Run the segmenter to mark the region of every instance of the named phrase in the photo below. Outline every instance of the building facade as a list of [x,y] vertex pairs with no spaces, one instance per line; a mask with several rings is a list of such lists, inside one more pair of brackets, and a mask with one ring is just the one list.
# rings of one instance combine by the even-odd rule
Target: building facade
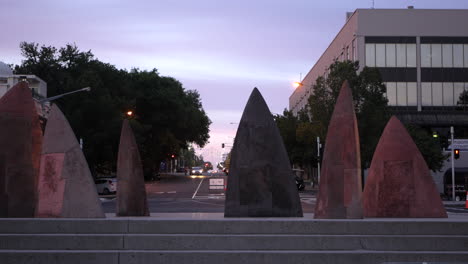
[[[410,8],[406,9],[358,9],[353,13],[348,15],[346,23],[326,50],[302,81],[303,86],[298,87],[289,98],[289,109],[295,114],[306,105],[308,97],[312,91],[312,86],[318,77],[326,74],[328,66],[336,60],[348,60],[359,61],[360,70],[365,66],[378,68],[387,87],[386,95],[390,105],[403,122],[409,122],[423,125],[442,126],[464,124],[468,123],[468,119],[459,115],[460,110],[464,110],[468,102],[466,94],[468,90],[468,26],[468,10],[429,10]],[[444,121],[440,120],[442,111],[444,115]]]
[[[289,98],[289,109],[295,114],[304,108],[313,90],[313,86],[317,77],[326,75],[329,66],[336,60],[343,60],[359,61],[359,71],[366,67],[376,67],[380,72],[387,89],[386,94],[391,111],[403,122],[428,127],[442,135],[449,137],[450,126],[455,126],[455,137],[466,137],[468,129],[468,26],[468,10],[443,10],[415,9],[409,6],[408,9],[358,9],[347,15],[345,24],[316,63],[301,82],[303,85],[298,87]],[[440,192],[444,192],[447,170],[446,165],[440,173],[432,173]],[[468,170],[468,162],[457,161],[457,168]],[[457,131],[465,133],[457,135]]]
[[47,83],[38,77],[34,75],[28,74],[24,75],[15,75],[11,69],[8,65],[0,61],[0,98],[11,88],[19,82],[24,80],[27,81],[30,88],[32,92],[33,98],[36,104],[36,108],[40,117],[46,119],[50,108],[50,103],[48,102],[40,105],[39,100],[47,98]]

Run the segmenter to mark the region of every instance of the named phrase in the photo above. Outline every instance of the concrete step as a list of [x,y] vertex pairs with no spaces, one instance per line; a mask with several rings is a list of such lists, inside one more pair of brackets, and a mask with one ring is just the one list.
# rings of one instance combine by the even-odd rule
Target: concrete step
[[286,263],[303,264],[317,263],[324,264],[347,264],[351,263],[368,264],[385,264],[400,262],[415,264],[425,262],[429,264],[438,263],[448,263],[455,264],[468,263],[468,252],[464,251],[432,251],[428,252],[414,251],[401,252],[397,251],[368,251],[364,250],[352,251],[291,251],[287,250],[275,251],[260,251],[256,250],[234,251],[217,251],[213,250],[205,251],[85,251],[74,250],[66,251],[51,250],[45,251],[8,251],[0,250],[0,263],[11,264],[15,263],[30,264],[66,264],[84,263],[91,264],[114,263],[136,264],[175,263],[181,264],[188,263],[192,264],[211,263],[234,264],[244,263],[267,264],[282,264]]
[[390,219],[338,220],[323,220],[296,218],[286,219],[257,218],[253,219],[242,218],[238,219],[211,219],[201,220],[135,218],[114,218],[110,219],[0,219],[0,234],[38,234],[42,233],[53,234],[124,234],[128,233],[133,234],[295,234],[364,235],[468,235],[468,226],[465,219]]
[[381,251],[385,250],[392,251],[463,251],[468,250],[468,236],[460,236],[394,235],[216,235],[212,234],[198,235],[177,234],[167,235],[103,234],[99,235],[93,234],[1,234],[0,238],[0,249],[25,250],[370,250]]

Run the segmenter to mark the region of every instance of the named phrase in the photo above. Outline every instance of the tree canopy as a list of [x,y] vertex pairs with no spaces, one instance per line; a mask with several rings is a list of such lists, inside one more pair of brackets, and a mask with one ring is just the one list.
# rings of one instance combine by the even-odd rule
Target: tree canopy
[[[282,135],[292,163],[305,167],[313,165],[317,162],[317,146],[315,140],[318,135],[324,142],[328,127],[338,95],[344,81],[348,80],[353,93],[353,98],[358,125],[360,139],[361,163],[362,169],[369,168],[374,152],[384,128],[391,115],[387,100],[385,96],[386,88],[377,69],[365,67],[362,71],[358,72],[359,62],[343,61],[335,61],[328,69],[326,75],[318,77],[314,85],[306,107],[295,116],[289,111],[285,110],[282,116],[278,115],[275,119]],[[423,155],[430,169],[434,171],[440,170],[446,157],[442,154],[441,148],[437,142],[430,139],[430,134],[426,128],[421,128],[413,125],[407,127],[410,134]]]
[[93,89],[88,93],[79,93],[61,98],[55,101],[60,107],[69,121],[77,136],[84,139],[84,153],[93,172],[100,173],[115,171],[121,125],[127,109],[134,112],[131,122],[139,147],[145,172],[149,174],[154,173],[159,167],[160,162],[172,154],[179,153],[180,149],[187,149],[191,142],[203,147],[208,141],[210,120],[203,109],[199,93],[195,90],[186,90],[179,81],[171,77],[161,76],[156,69],[150,71],[135,69],[129,71],[118,69],[113,65],[97,60],[91,51],[81,51],[72,43],[60,48],[33,43],[21,42],[20,47],[25,60],[14,68],[15,74],[35,74],[48,84],[48,97],[68,92],[89,86]]

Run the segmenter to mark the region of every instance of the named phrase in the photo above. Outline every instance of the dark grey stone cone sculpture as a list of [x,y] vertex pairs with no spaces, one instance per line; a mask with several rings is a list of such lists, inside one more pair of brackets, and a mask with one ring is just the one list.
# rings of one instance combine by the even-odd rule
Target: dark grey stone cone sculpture
[[98,197],[95,185],[86,160],[75,136],[66,118],[57,106],[53,104],[48,120],[45,131],[42,151],[38,190],[38,205],[36,209],[36,216],[41,217],[74,218],[101,218],[105,217],[103,212],[101,203]]
[[117,216],[149,216],[145,186],[143,173],[139,151],[131,128],[128,120],[124,120],[122,128],[119,148],[117,168]]
[[225,202],[225,217],[302,217],[303,215],[299,196],[282,138],[270,112],[263,98],[257,88],[254,88],[245,108],[240,122],[231,156],[231,162]]

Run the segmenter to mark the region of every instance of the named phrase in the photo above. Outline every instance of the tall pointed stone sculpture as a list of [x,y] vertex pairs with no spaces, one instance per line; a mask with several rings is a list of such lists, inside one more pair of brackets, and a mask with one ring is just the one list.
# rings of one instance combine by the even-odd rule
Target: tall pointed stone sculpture
[[364,216],[368,217],[423,218],[446,218],[447,214],[440,197],[434,182],[429,172],[429,169],[423,157],[411,137],[398,119],[393,116],[386,126],[375,151],[365,186],[363,198],[364,208]]
[[117,170],[117,216],[149,216],[145,186],[143,173],[139,151],[135,139],[134,135],[127,119],[125,119],[123,123],[121,134],[118,157]]
[[254,88],[245,108],[240,122],[231,156],[231,162],[225,202],[225,217],[303,217],[302,208],[287,154],[280,133],[266,104],[258,89]]
[[36,217],[79,218],[100,218],[105,217],[90,170],[76,138],[67,120],[57,106],[53,105],[51,109],[45,131],[41,160],[38,191],[38,205],[36,211]]
[[27,82],[19,82],[0,98],[0,217],[34,217],[36,203],[37,189],[37,179],[39,172],[41,146],[42,144],[42,133],[36,108]]
[[334,109],[328,129],[322,165],[320,184],[314,216],[315,218],[328,219],[362,218],[362,192],[360,158],[359,137],[356,115],[354,111],[352,93],[349,85],[346,80],[342,86]]

